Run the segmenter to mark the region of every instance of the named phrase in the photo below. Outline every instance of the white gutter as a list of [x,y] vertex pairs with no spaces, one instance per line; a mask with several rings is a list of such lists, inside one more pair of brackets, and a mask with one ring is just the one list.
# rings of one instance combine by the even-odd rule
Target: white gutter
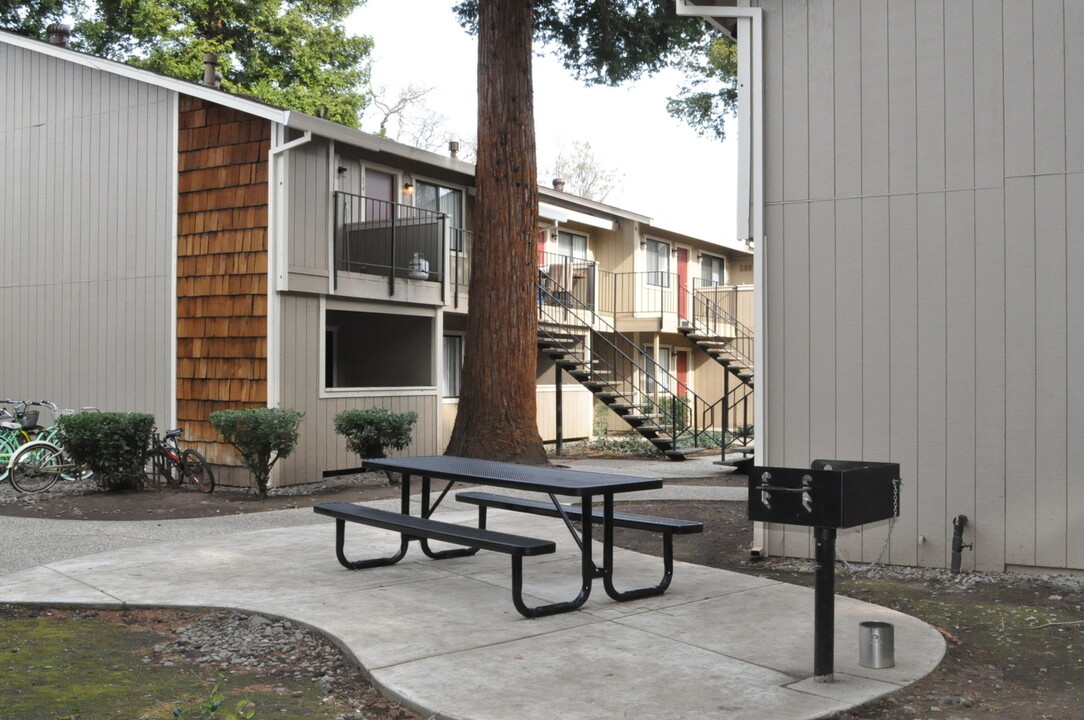
[[[756,432],[754,462],[761,465],[765,459],[765,450],[769,445],[768,426],[765,420],[765,343],[769,320],[766,309],[766,282],[765,253],[768,249],[764,236],[763,157],[763,89],[764,83],[763,60],[763,15],[760,7],[738,7],[694,4],[689,0],[675,0],[677,15],[705,18],[716,27],[722,28],[719,18],[738,19],[739,138],[749,138],[741,143],[739,170],[743,178],[748,178],[748,203],[739,208],[739,222],[746,226],[738,232],[753,242],[754,322],[754,373],[757,389],[754,401]],[[753,545],[763,550],[765,537],[763,523],[755,523]]]

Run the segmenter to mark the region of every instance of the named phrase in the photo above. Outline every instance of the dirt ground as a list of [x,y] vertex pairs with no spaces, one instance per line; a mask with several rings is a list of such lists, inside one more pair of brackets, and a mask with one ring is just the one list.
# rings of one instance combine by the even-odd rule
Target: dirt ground
[[[941,631],[949,643],[943,663],[926,678],[887,697],[838,716],[840,720],[1038,720],[1076,720],[1084,715],[1084,580],[1063,576],[1032,578],[1015,575],[964,573],[954,576],[945,571],[875,568],[867,574],[852,574],[841,566],[837,572],[837,592],[881,604],[921,618]],[[248,493],[218,489],[213,495],[173,490],[106,495],[98,492],[50,497],[46,493],[32,501],[0,505],[0,515],[97,520],[136,520],[198,517],[301,507],[336,500],[356,502],[398,496],[400,489],[389,485],[383,476],[369,474],[329,487],[314,487],[304,494],[273,496],[263,501]],[[660,502],[628,504],[638,512],[702,520],[705,533],[675,538],[675,553],[679,560],[813,586],[812,563],[782,559],[751,560],[749,550],[753,532],[742,502]],[[656,537],[618,530],[618,544],[647,553],[658,553],[661,547]],[[367,718],[413,720],[417,717],[392,702],[369,704]],[[153,628],[161,624],[150,611],[128,619],[126,625]],[[698,484],[744,484],[744,477],[722,476],[693,480]],[[372,693],[363,677],[358,673],[356,693]]]

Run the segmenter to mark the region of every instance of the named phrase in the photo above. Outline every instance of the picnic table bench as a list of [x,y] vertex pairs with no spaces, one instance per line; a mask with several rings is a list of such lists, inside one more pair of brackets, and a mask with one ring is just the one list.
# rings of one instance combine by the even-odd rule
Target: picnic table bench
[[[336,553],[340,564],[352,570],[394,564],[406,555],[410,541],[417,541],[426,555],[435,559],[469,556],[481,549],[505,553],[512,557],[512,592],[515,609],[528,618],[575,610],[588,599],[594,578],[602,578],[607,594],[615,600],[622,601],[662,594],[670,585],[673,573],[672,535],[703,531],[701,523],[625,513],[613,512],[614,494],[662,487],[660,478],[645,478],[443,456],[426,457],[364,460],[364,469],[399,472],[402,476],[400,512],[394,512],[346,503],[327,503],[315,506],[314,511],[336,519]],[[486,529],[486,508],[490,507],[562,518],[581,551],[581,590],[573,600],[532,607],[523,600],[523,557],[553,553],[557,545],[550,541]],[[664,540],[664,575],[659,584],[620,592],[613,584],[613,527],[625,527],[662,533]],[[487,493],[458,493],[457,500],[479,506],[479,524],[477,528],[434,520],[430,517],[457,481],[544,493],[549,496],[549,503]],[[346,559],[344,552],[346,521],[400,532],[400,550],[391,556],[357,560]],[[593,562],[592,525],[603,525],[603,564]],[[421,477],[421,515],[411,515],[410,494],[412,476]],[[448,481],[436,501],[431,503],[431,482],[433,478]],[[429,548],[429,539],[463,546],[438,552]],[[580,498],[581,507],[559,503],[556,494]],[[602,495],[602,509],[592,507],[593,497]],[[577,531],[572,520],[581,521]]]

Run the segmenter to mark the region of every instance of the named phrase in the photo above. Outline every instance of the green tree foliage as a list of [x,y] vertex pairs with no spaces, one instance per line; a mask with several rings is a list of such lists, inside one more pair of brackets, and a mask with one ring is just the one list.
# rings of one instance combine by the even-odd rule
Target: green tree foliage
[[76,22],[71,46],[83,51],[195,82],[203,77],[203,57],[206,52],[218,54],[223,89],[355,127],[366,103],[372,38],[348,35],[342,22],[363,0],[176,0],[166,3],[155,0],[100,0],[86,5],[80,0],[38,0],[34,3],[0,4],[0,27],[41,38],[45,20],[55,18],[58,6]]
[[[736,110],[736,57],[733,44],[709,28],[703,19],[677,15],[674,0],[536,0],[534,11],[534,39],[556,54],[573,76],[587,84],[617,85],[672,66],[682,69],[689,79],[678,95],[668,101],[667,108],[671,115],[687,122],[703,135],[724,139],[724,120]],[[462,0],[455,8],[462,24],[472,33],[476,33],[478,2],[489,0]]]
[[32,2],[12,2],[8,0],[0,0],[0,28],[22,35],[41,40],[47,40],[46,29],[49,24],[60,21],[64,18],[66,10],[66,0],[36,0]]
[[240,453],[243,466],[253,473],[261,498],[266,498],[270,474],[277,460],[291,454],[296,447],[299,437],[299,425],[305,414],[291,409],[279,408],[251,408],[211,412],[209,419],[211,424]]
[[667,110],[672,116],[686,121],[703,136],[713,137],[719,140],[726,139],[724,119],[736,115],[737,101],[737,45],[727,37],[709,37],[689,52],[683,67],[689,80],[688,84],[682,87],[677,96],[668,99]]
[[[677,16],[673,0],[537,0],[534,4],[534,38],[555,51],[563,64],[576,78],[588,84],[616,85],[658,71],[679,59],[683,50],[696,43],[705,33],[705,23],[697,18]],[[473,33],[477,31],[478,4],[489,0],[464,0],[454,7],[464,26]]]

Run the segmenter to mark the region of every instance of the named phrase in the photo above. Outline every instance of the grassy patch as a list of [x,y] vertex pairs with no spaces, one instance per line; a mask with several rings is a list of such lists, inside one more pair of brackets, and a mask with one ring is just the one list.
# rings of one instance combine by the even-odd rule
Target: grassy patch
[[180,717],[225,718],[223,714],[201,714],[200,706],[211,698],[215,687],[224,698],[221,708],[235,710],[240,701],[249,700],[257,718],[306,718],[329,720],[342,712],[322,704],[322,692],[306,679],[271,677],[251,672],[223,673],[174,659],[167,666],[154,661],[152,647],[163,639],[159,634],[131,629],[107,618],[71,616],[18,617],[0,620],[0,697],[4,698],[0,717],[28,720],[122,720],[173,718],[175,709],[181,710]]

